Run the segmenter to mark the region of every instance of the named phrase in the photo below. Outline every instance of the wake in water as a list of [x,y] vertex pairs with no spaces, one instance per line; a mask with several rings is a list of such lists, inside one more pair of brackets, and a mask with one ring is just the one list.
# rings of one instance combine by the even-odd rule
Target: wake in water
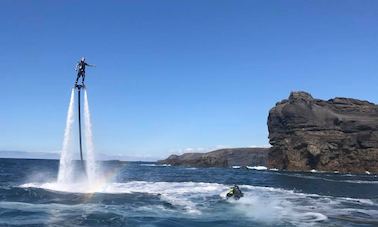
[[[91,193],[96,192],[105,195],[112,196],[118,194],[123,195],[123,197],[128,198],[127,194],[131,194],[141,199],[154,196],[158,197],[161,202],[155,205],[151,200],[150,205],[146,204],[134,211],[129,211],[123,215],[129,216],[132,213],[138,213],[142,212],[151,215],[156,215],[160,217],[167,215],[182,218],[187,217],[204,219],[208,221],[215,220],[236,220],[238,218],[268,225],[281,225],[310,226],[323,223],[330,218],[335,219],[341,219],[345,217],[353,217],[357,221],[359,221],[357,216],[352,216],[355,214],[363,215],[365,221],[368,219],[373,220],[378,215],[377,206],[369,199],[357,199],[341,197],[323,196],[322,195],[301,193],[293,191],[270,187],[264,187],[248,185],[239,185],[246,196],[237,201],[225,199],[225,194],[230,185],[214,183],[188,182],[163,182],[132,181],[124,183],[108,183],[88,191],[82,188],[71,188],[66,192],[77,193]],[[32,183],[22,185],[22,187],[31,187],[42,188],[50,190],[59,190],[55,184],[45,183],[40,184]],[[365,210],[358,207],[365,206]],[[171,205],[166,206],[164,202]],[[351,207],[347,209],[344,207]]]
[[[73,184],[77,184],[77,182],[81,182],[80,184],[85,188],[90,187],[90,185],[95,183],[96,177],[96,162],[94,150],[92,127],[87,92],[84,88],[84,133],[85,137],[84,142],[84,150],[85,168],[78,162],[74,160],[75,154],[75,147],[73,143],[74,132],[73,131],[73,127],[75,116],[74,106],[75,104],[75,88],[73,88],[71,92],[71,96],[68,110],[63,142],[62,152],[61,152],[59,168],[57,183],[63,187],[61,188],[67,188],[67,185]],[[82,172],[85,171],[85,174]]]

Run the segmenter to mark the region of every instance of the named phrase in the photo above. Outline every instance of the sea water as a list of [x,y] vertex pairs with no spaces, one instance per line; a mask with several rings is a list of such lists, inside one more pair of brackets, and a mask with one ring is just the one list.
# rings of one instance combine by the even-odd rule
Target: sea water
[[[31,226],[378,226],[378,178],[375,174],[365,175],[326,173],[295,173],[265,170],[221,168],[189,168],[159,165],[155,163],[123,162],[102,162],[103,168],[102,173],[105,180],[90,187],[62,187],[56,183],[59,160],[32,160],[0,159],[0,226],[8,225]],[[238,184],[245,196],[238,201],[225,199],[225,194],[232,184]]]

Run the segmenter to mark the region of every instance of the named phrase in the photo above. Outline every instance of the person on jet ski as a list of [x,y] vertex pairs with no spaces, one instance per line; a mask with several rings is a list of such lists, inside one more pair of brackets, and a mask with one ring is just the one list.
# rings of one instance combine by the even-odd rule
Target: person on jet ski
[[85,58],[83,56],[79,62],[78,62],[76,66],[77,76],[75,83],[75,87],[77,86],[78,80],[79,80],[81,76],[82,78],[82,83],[84,86],[85,74],[85,70],[86,66],[90,66],[93,67],[96,65],[91,65],[85,62]]
[[236,200],[241,199],[239,198],[243,197],[243,194],[238,185],[235,184],[234,186],[230,188],[226,196],[227,196],[227,199],[232,197]]

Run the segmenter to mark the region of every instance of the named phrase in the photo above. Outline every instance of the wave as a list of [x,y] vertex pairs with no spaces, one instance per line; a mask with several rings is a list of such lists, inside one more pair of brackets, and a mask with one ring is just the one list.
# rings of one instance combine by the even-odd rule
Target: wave
[[144,164],[140,164],[140,166],[155,167],[169,167],[172,165],[168,164],[161,164],[147,163],[142,163]]

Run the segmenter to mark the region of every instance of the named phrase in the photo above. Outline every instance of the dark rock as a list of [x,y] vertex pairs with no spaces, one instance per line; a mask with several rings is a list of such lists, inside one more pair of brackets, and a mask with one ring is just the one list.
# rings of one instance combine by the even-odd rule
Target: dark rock
[[347,98],[336,98],[325,101],[313,98],[309,93],[303,92],[292,92],[288,100],[284,100],[276,104],[276,106],[270,110],[268,120],[269,136],[271,147],[268,157],[268,166],[272,168],[291,170],[309,170],[314,169],[324,171],[357,172],[378,172],[378,106],[372,103],[355,99]]
[[206,167],[220,167],[243,166],[250,166],[265,165],[268,151],[268,148],[235,148],[231,149],[221,149],[206,153],[186,153],[180,156],[176,155],[170,155],[166,160],[157,161],[162,164],[170,164],[176,166]]

